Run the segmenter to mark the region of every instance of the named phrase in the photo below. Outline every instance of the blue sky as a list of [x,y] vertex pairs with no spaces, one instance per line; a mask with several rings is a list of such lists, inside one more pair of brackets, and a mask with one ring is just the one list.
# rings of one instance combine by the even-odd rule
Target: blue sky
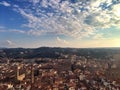
[[9,47],[16,48],[14,47],[34,48],[43,46],[56,47],[72,47],[79,48],[100,47],[120,47],[120,0],[0,0],[0,47]]

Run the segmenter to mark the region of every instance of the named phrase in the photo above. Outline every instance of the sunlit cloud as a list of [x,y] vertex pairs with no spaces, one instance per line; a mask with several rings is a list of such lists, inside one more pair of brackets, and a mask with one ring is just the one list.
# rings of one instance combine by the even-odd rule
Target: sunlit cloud
[[105,39],[102,33],[100,33],[95,35],[94,34],[93,39],[98,40]]

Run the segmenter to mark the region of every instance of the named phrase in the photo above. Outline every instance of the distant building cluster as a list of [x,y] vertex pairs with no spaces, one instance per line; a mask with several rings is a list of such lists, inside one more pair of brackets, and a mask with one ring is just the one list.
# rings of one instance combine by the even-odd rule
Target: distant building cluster
[[119,75],[115,77],[114,75],[110,75],[110,74],[112,70],[116,70],[117,66],[111,61],[99,60],[91,58],[80,57],[73,55],[70,57],[69,57],[66,55],[65,54],[66,59],[59,59],[43,58],[45,59],[39,58],[31,60],[25,59],[24,58],[22,62],[12,62],[12,63],[8,60],[6,60],[6,63],[0,63],[0,90],[120,90],[120,85],[119,81],[120,79]]

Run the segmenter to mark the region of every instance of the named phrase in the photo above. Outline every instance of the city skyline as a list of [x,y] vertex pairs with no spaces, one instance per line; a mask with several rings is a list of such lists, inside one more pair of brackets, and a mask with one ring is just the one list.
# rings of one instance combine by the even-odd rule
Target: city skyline
[[33,48],[45,46],[54,47],[69,47],[80,48],[101,47],[120,47],[120,16],[120,1],[118,0],[11,0],[1,0],[0,3],[0,47],[16,48],[17,47],[29,48]]

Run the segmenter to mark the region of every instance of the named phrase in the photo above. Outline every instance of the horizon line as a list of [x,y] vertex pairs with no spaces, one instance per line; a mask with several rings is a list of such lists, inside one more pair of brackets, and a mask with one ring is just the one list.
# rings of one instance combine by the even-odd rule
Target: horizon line
[[0,47],[0,49],[15,49],[19,48],[26,49],[31,49],[44,48],[64,48],[77,49],[93,49],[97,48],[95,49],[99,48],[97,49],[108,48],[120,48],[120,47],[62,47],[50,46],[43,46],[39,47]]

